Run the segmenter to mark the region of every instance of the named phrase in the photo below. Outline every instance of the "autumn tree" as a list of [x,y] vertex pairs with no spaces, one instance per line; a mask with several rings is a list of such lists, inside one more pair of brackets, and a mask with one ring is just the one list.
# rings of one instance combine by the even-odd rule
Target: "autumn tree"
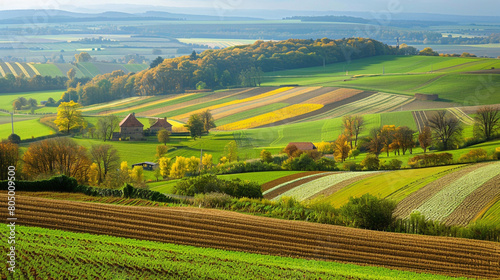
[[213,166],[213,156],[210,154],[204,154],[202,158],[202,162],[203,168],[207,170],[212,168]]
[[163,178],[167,178],[170,174],[170,170],[172,166],[173,162],[172,162],[171,158],[163,157],[159,159],[159,167],[160,173]]
[[0,142],[0,180],[7,180],[8,177],[9,167],[12,166],[15,168],[18,166],[19,152],[18,146],[15,144],[8,142]]
[[72,67],[69,71],[68,69],[67,76],[70,81],[74,79],[76,77],[76,73],[77,74],[75,69],[73,68]]
[[120,166],[120,158],[118,152],[112,145],[106,144],[100,144],[98,145],[92,145],[90,151],[91,158],[93,162],[97,165],[97,169],[98,173],[97,183],[100,184],[103,182],[107,175],[110,171],[118,169]]
[[104,140],[104,141],[108,140],[112,140],[113,132],[118,128],[120,121],[117,116],[113,115],[109,115],[109,116],[102,117],[98,119],[96,131],[99,138]]
[[75,59],[77,63],[86,62],[88,62],[92,60],[92,57],[86,52],[82,52],[78,54],[75,54]]
[[365,123],[363,116],[359,115],[356,115],[351,118],[353,118],[352,123],[352,127],[355,142],[355,146],[357,146],[359,136],[362,131],[363,131]]
[[427,148],[431,146],[432,142],[432,135],[431,128],[428,126],[424,126],[423,130],[422,131],[419,135],[419,143],[423,150],[425,155]]
[[30,177],[35,178],[39,175],[54,175],[63,174],[67,176],[76,178],[81,183],[88,181],[88,171],[92,162],[87,155],[87,151],[84,147],[77,145],[75,141],[69,138],[64,137],[60,137],[32,143],[24,154],[22,159],[24,163],[23,168],[24,173]]
[[238,149],[236,141],[232,140],[234,141],[230,141],[224,148],[224,155],[227,159],[230,162],[237,161],[238,159]]
[[263,149],[260,154],[261,161],[264,162],[269,163],[273,162],[273,158],[272,157],[271,152],[264,149]]
[[377,156],[378,157],[381,153],[384,147],[384,141],[383,137],[380,136],[380,130],[376,129],[372,129],[370,133],[370,139],[368,145],[369,152]]
[[185,158],[181,156],[177,156],[175,161],[172,165],[170,171],[170,175],[169,177],[177,179],[182,178],[184,177],[186,172],[187,172],[188,162],[189,161]]
[[57,117],[54,122],[59,128],[59,131],[66,131],[69,135],[69,131],[81,127],[84,120],[79,109],[80,107],[79,103],[71,102],[63,102],[59,105],[58,110]]
[[170,131],[167,130],[163,128],[159,130],[157,134],[157,138],[159,143],[163,143],[166,147],[166,143],[170,141],[170,135],[171,135]]
[[396,129],[394,125],[384,125],[380,131],[379,136],[381,137],[384,149],[386,151],[387,155],[387,157],[389,157],[390,147],[391,143],[394,141],[394,137]]
[[334,143],[328,142],[321,142],[321,143],[316,144],[318,152],[322,153],[323,154],[333,154],[334,150]]
[[394,135],[394,142],[398,142],[398,148],[401,148],[404,156],[407,150],[408,151],[412,154],[412,150],[415,145],[414,136],[415,131],[406,126],[401,126],[403,127],[397,127],[395,132]]
[[214,118],[213,117],[209,109],[206,110],[200,113],[200,117],[202,122],[203,122],[203,128],[204,132],[208,133],[211,128],[215,128],[216,127]]
[[453,149],[458,143],[463,129],[460,122],[457,118],[451,117],[446,116],[446,111],[438,111],[438,112],[428,119],[429,126],[432,130],[434,134],[434,140],[440,145],[443,150]]
[[135,182],[136,184],[140,185],[144,183],[144,171],[142,166],[134,166],[134,167],[130,172],[130,176],[131,180]]
[[168,147],[164,145],[158,145],[156,148],[156,155],[155,155],[157,159],[159,159],[163,157],[164,157],[165,153],[166,155],[168,151]]
[[289,158],[299,156],[301,151],[295,145],[291,144],[293,145],[289,145],[282,151],[285,152],[288,156]]
[[499,107],[483,106],[478,109],[474,118],[475,122],[474,127],[477,132],[478,136],[487,140],[491,140],[498,132],[500,128],[500,111]]
[[348,142],[348,140],[349,140],[347,136],[343,134],[339,135],[339,136],[335,142],[334,151],[335,160],[344,162],[346,158],[348,158],[351,149]]
[[351,115],[345,115],[347,116],[343,116],[342,121],[343,133],[347,138],[347,142],[348,140],[351,149],[353,149],[354,128],[354,117]]
[[196,114],[194,114],[190,116],[186,125],[184,125],[188,130],[190,133],[191,137],[195,140],[197,139],[195,138],[201,137],[204,130],[204,125],[202,120],[201,119],[200,115]]

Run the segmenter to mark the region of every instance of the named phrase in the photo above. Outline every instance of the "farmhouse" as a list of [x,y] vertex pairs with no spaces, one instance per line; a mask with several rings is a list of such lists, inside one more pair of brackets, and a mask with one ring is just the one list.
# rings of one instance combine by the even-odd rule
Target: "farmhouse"
[[135,113],[131,113],[121,121],[119,125],[120,127],[120,137],[123,139],[128,137],[132,140],[139,140],[143,138],[143,129],[144,125],[135,117]]
[[166,129],[167,131],[172,132],[172,124],[171,124],[168,122],[166,117],[162,119],[160,118],[156,119],[158,120],[150,127],[150,132],[153,134],[157,134],[158,131],[162,129]]
[[304,151],[309,151],[316,150],[317,148],[313,143],[309,142],[290,142],[285,149],[288,148],[293,145],[297,147],[297,149]]
[[148,162],[144,162],[140,163],[137,163],[132,165],[132,169],[133,168],[136,166],[142,166],[144,170],[153,170],[158,167],[158,163]]

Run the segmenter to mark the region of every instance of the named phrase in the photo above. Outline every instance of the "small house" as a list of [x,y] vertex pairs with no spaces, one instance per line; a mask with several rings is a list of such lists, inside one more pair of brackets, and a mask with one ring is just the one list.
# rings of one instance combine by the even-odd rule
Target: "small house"
[[143,162],[141,163],[137,163],[132,165],[132,169],[133,168],[136,166],[142,166],[144,170],[153,170],[157,168],[158,167],[158,163],[150,162]]
[[150,126],[150,133],[153,134],[157,134],[159,130],[164,129],[165,129],[170,132],[172,132],[172,124],[171,124],[168,122],[166,117],[164,118],[158,118],[154,124]]
[[143,129],[144,125],[135,117],[135,113],[131,113],[121,121],[119,125],[120,129],[120,137],[123,139],[128,137],[132,140],[139,140],[143,138]]
[[315,150],[318,148],[311,142],[290,142],[287,146],[286,148],[288,148],[293,145],[297,147],[298,150],[306,151],[310,151]]

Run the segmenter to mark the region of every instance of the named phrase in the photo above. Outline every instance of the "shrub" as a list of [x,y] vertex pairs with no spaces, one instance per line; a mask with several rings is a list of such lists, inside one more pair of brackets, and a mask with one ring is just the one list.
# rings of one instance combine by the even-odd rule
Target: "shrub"
[[336,166],[336,164],[335,160],[324,157],[323,157],[316,161],[317,170],[320,171],[333,171],[338,170]]
[[412,168],[427,167],[442,165],[447,165],[452,163],[453,159],[453,155],[449,153],[441,153],[437,154],[435,153],[431,153],[433,154],[429,154],[419,155],[412,158],[408,161],[408,165]]
[[358,198],[350,198],[348,203],[341,208],[340,211],[345,218],[349,226],[374,230],[383,230],[388,229],[394,220],[392,213],[396,206],[396,202],[377,198],[369,194],[366,194]]
[[378,170],[380,165],[380,161],[378,157],[377,156],[372,154],[368,154],[365,158],[361,163],[361,165],[364,169],[369,170]]
[[233,199],[230,195],[224,193],[212,192],[214,193],[200,194],[196,194],[194,198],[193,204],[201,207],[220,208],[228,208],[231,203],[232,203]]
[[298,157],[290,158],[283,163],[282,167],[287,170],[302,171],[312,171],[317,170],[317,167],[315,161],[308,154],[304,153]]
[[494,160],[500,160],[500,147],[497,147],[493,153],[492,158]]
[[19,144],[21,141],[21,139],[19,135],[15,134],[12,134],[8,136],[8,141],[15,144]]
[[264,150],[261,151],[260,156],[262,162],[271,163],[273,162],[273,158],[271,154],[272,153],[268,151],[264,149]]
[[346,171],[358,171],[362,169],[362,166],[354,162],[345,162],[343,165],[343,169]]
[[240,179],[225,180],[218,178],[215,175],[207,174],[201,176],[189,178],[185,178],[178,182],[175,188],[177,194],[191,196],[201,193],[209,193],[216,192],[225,193],[234,197],[262,198],[262,192],[261,187],[257,182],[243,181]]
[[384,170],[397,170],[401,169],[401,167],[403,162],[397,159],[392,159],[391,161],[387,162],[381,162],[379,169]]
[[479,149],[473,149],[471,150],[467,153],[460,156],[459,161],[460,162],[478,162],[487,160],[488,157],[487,152],[486,150],[478,148]]

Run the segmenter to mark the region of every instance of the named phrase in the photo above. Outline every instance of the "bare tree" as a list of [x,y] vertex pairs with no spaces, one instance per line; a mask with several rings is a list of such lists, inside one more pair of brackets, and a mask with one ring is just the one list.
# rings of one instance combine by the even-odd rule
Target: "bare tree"
[[356,114],[353,118],[353,128],[355,140],[355,146],[357,146],[357,143],[359,135],[363,129],[364,127],[364,120],[363,116],[357,115]]
[[439,111],[428,120],[430,127],[434,133],[434,139],[437,143],[441,145],[443,150],[447,150],[453,148],[458,142],[463,130],[459,120],[453,117],[446,117],[446,111],[442,110],[444,111]]
[[113,133],[118,127],[120,121],[119,120],[117,116],[113,115],[110,115],[99,119],[97,123],[97,131],[98,137],[104,140],[104,141],[109,140],[112,138]]
[[92,145],[90,152],[92,161],[97,164],[98,170],[98,184],[101,184],[104,180],[107,174],[111,171],[120,168],[120,158],[116,149],[112,145],[104,144],[99,145]]
[[412,150],[415,145],[414,136],[415,131],[406,126],[401,126],[403,127],[397,127],[394,135],[395,141],[397,141],[399,145],[398,145],[402,150],[404,156],[407,150],[408,151],[412,154]]
[[491,106],[485,106],[479,108],[476,113],[475,120],[475,131],[478,131],[481,137],[485,138],[487,140],[491,140],[500,128],[500,111],[499,106],[495,108]]
[[419,143],[423,150],[425,155],[427,149],[432,143],[432,134],[431,130],[429,126],[424,126],[424,127],[423,131],[419,134]]

